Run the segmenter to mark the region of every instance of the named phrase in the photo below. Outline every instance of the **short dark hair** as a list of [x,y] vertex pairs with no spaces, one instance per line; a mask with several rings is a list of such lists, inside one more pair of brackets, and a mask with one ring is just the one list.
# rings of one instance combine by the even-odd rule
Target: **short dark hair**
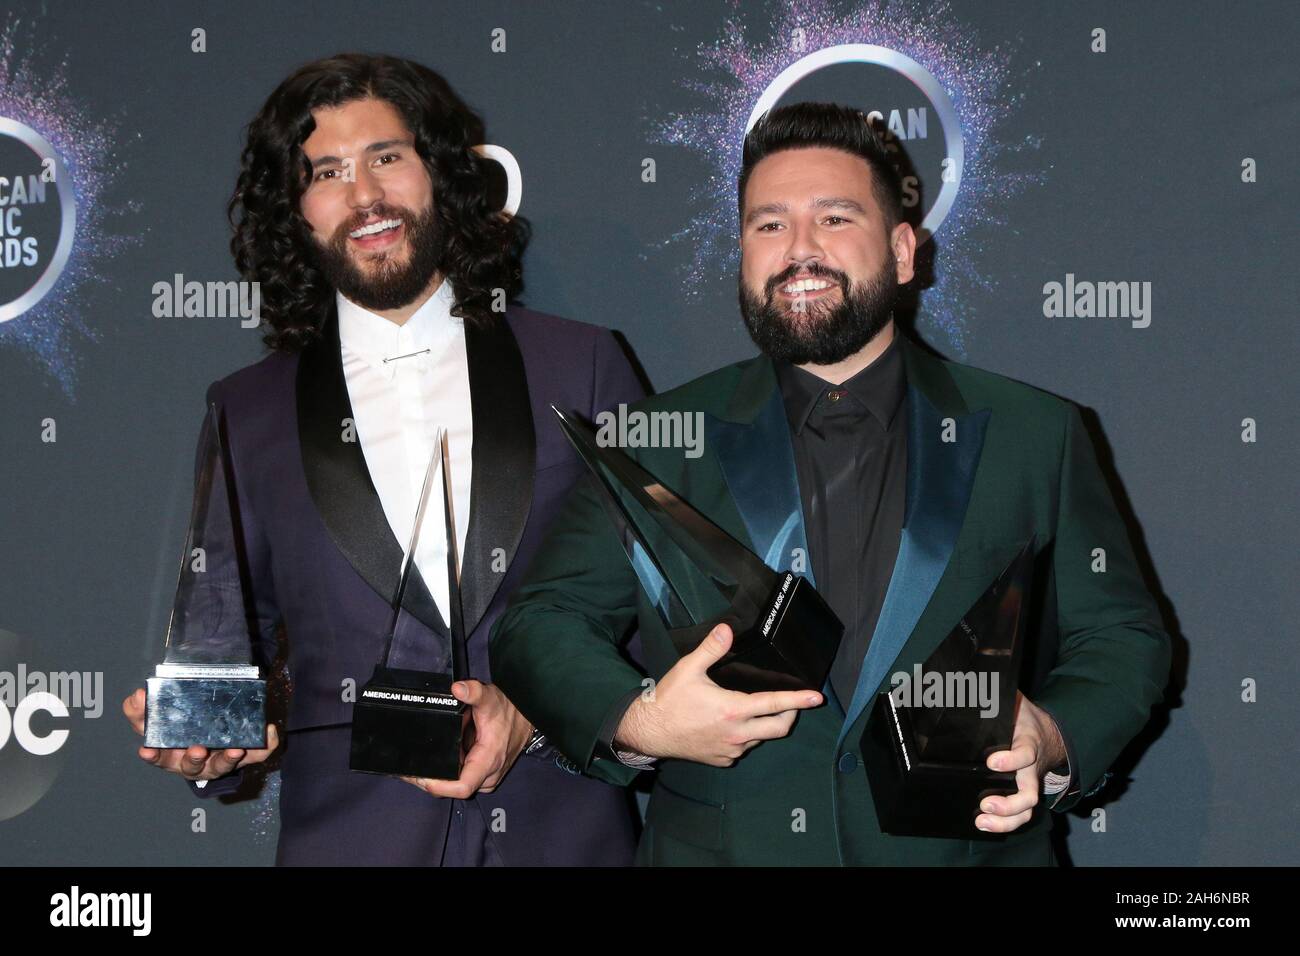
[[859,110],[831,103],[801,102],[780,107],[764,114],[745,137],[737,196],[739,214],[743,225],[745,188],[754,168],[765,157],[784,150],[814,147],[837,149],[861,157],[871,166],[873,193],[884,214],[887,234],[904,219],[901,179],[883,142],[865,115]]

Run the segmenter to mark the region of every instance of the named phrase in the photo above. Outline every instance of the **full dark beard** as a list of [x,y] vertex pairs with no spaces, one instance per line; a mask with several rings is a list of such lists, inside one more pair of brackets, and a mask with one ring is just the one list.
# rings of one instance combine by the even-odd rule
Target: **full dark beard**
[[829,365],[840,362],[862,349],[888,324],[898,297],[896,260],[891,250],[882,269],[871,281],[855,284],[842,272],[815,264],[802,269],[803,273],[836,282],[841,288],[841,302],[832,306],[814,302],[806,304],[805,312],[788,311],[776,304],[775,289],[801,272],[800,266],[792,266],[767,281],[763,300],[749,292],[742,277],[739,282],[740,309],[751,338],[763,353],[776,360],[798,365],[806,364]]
[[372,258],[376,265],[374,272],[367,272],[355,264],[348,250],[348,234],[361,224],[353,220],[340,226],[327,246],[313,240],[318,266],[331,285],[346,298],[368,310],[383,311],[400,308],[411,303],[427,288],[443,257],[443,239],[435,219],[433,203],[420,217],[413,217],[407,209],[380,205],[371,211],[383,218],[402,218],[411,250],[409,260],[404,266],[394,262],[388,254],[381,253]]

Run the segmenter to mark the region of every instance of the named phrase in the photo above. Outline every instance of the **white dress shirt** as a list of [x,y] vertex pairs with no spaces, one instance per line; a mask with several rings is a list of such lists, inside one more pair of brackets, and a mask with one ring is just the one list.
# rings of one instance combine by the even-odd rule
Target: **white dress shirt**
[[[358,440],[389,525],[405,553],[408,547],[425,473],[435,449],[435,437],[439,427],[447,431],[458,559],[462,559],[470,508],[473,430],[464,323],[450,314],[455,295],[447,280],[401,327],[337,294],[342,363]],[[435,600],[445,622],[450,622],[448,589],[443,480],[440,468],[432,483],[414,558],[415,564]]]

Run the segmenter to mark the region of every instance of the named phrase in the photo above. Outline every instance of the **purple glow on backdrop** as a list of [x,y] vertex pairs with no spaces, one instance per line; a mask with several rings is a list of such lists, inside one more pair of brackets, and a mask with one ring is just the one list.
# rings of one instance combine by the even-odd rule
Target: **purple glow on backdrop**
[[82,310],[81,295],[87,287],[104,282],[104,265],[126,248],[139,243],[139,237],[110,231],[110,225],[121,216],[140,211],[138,202],[111,208],[103,199],[125,164],[119,157],[117,130],[111,122],[90,115],[68,90],[66,54],[52,69],[42,65],[44,50],[36,40],[38,31],[32,23],[11,17],[0,32],[0,115],[21,122],[43,136],[56,151],[72,179],[77,213],[76,233],[69,260],[57,282],[40,302],[23,314],[0,324],[0,344],[20,351],[50,374],[68,398],[74,398],[81,346],[100,337]]
[[[938,231],[944,251],[937,257],[933,284],[922,294],[919,319],[938,328],[963,358],[972,290],[992,290],[996,283],[979,269],[980,234],[989,228],[1008,226],[1000,211],[1006,199],[1047,177],[1003,167],[1008,158],[1040,145],[1034,136],[1017,143],[999,142],[994,132],[1024,98],[1025,76],[1010,82],[1014,46],[1005,42],[982,48],[972,24],[959,20],[945,0],[931,4],[869,0],[849,7],[826,0],[791,0],[759,37],[749,35],[754,16],[744,17],[740,3],[724,24],[719,38],[686,54],[684,86],[707,103],[695,111],[677,114],[654,124],[656,141],[684,147],[708,159],[713,171],[706,181],[692,191],[691,216],[686,225],[663,244],[689,242],[695,251],[685,274],[684,292],[691,297],[720,280],[733,281],[739,262],[734,192],[746,122],[759,96],[785,68],[816,50],[844,44],[869,43],[895,50],[915,60],[935,78],[951,99],[963,132],[965,162],[957,199]],[[802,49],[794,49],[797,31],[802,31]]]

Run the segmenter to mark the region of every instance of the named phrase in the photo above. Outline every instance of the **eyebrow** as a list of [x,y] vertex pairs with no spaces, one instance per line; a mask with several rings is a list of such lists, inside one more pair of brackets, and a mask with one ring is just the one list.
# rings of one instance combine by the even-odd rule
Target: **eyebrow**
[[[857,201],[847,197],[819,197],[813,201],[813,207],[820,209],[841,209],[853,211],[863,215],[867,215],[867,210]],[[778,215],[788,212],[789,206],[784,203],[767,203],[753,208],[746,216],[745,223],[750,225],[755,219],[768,215]]]
[[[373,143],[366,147],[365,153],[374,153],[397,146],[413,146],[413,139],[391,139]],[[311,163],[311,168],[316,169],[323,166],[338,164],[342,162],[339,157],[329,155],[318,158]]]

